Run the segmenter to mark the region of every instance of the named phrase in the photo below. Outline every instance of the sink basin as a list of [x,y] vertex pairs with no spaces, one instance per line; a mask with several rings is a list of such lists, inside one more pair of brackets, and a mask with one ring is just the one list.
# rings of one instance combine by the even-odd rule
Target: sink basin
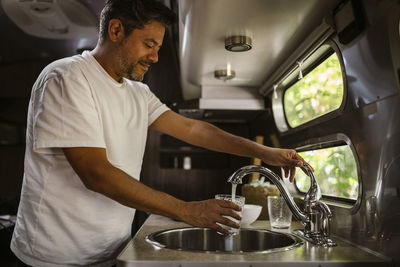
[[259,252],[264,253],[289,250],[301,246],[304,242],[299,238],[290,234],[276,232],[260,229],[240,229],[239,234],[232,236],[225,236],[218,233],[214,230],[202,228],[187,227],[189,228],[183,228],[171,229],[153,233],[146,237],[146,241],[158,247],[186,251],[221,252]]

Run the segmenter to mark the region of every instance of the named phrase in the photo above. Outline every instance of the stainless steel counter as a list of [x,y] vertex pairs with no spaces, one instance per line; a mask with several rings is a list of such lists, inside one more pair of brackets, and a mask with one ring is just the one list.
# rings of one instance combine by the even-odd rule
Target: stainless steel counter
[[[151,215],[144,224],[137,234],[128,244],[117,259],[117,266],[123,267],[126,266],[143,266],[147,267],[152,266],[174,266],[178,267],[223,266],[257,267],[266,266],[294,266],[298,267],[309,266],[390,266],[391,261],[383,256],[363,248],[355,246],[344,240],[332,235],[333,239],[338,243],[338,246],[329,248],[318,247],[306,241],[302,246],[288,251],[267,253],[232,253],[210,252],[205,253],[199,252],[189,252],[155,247],[144,240],[146,236],[154,232],[167,229],[183,227],[189,227],[185,223],[174,221],[168,218],[156,215]],[[269,221],[256,221],[249,228],[270,229]],[[302,228],[301,224],[294,222],[291,229],[277,231],[280,232],[289,233],[293,230]]]

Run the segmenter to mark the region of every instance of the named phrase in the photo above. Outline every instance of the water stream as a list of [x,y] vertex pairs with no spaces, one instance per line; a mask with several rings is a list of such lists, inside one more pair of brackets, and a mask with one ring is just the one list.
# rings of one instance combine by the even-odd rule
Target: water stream
[[232,193],[231,191],[232,198],[232,202],[234,202],[235,204],[236,190],[237,184],[233,184],[232,182]]

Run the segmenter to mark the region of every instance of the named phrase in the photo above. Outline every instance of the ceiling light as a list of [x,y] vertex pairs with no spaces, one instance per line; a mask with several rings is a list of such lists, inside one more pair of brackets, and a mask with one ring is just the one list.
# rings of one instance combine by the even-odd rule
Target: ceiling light
[[246,36],[242,35],[236,35],[234,36],[230,36],[225,39],[225,48],[230,51],[235,52],[241,52],[250,50],[252,47],[252,41],[251,37]]
[[225,80],[223,81],[229,80],[234,78],[235,76],[236,75],[234,70],[230,69],[218,69],[214,71],[214,76],[216,79]]

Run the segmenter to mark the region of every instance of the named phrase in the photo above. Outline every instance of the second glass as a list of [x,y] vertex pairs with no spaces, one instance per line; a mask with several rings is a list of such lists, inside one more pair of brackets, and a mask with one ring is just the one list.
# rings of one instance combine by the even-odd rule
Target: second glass
[[292,217],[292,213],[286,202],[284,198],[280,196],[268,196],[268,210],[270,223],[272,228],[282,229],[289,228],[291,224]]
[[[243,209],[243,207],[245,203],[245,197],[241,196],[235,196],[235,198],[233,202],[239,206]],[[239,229],[230,227],[225,225],[219,224],[220,225],[224,228],[228,230],[230,235],[235,235],[239,233]],[[214,198],[219,199],[227,200],[232,202],[232,195],[226,194],[218,194],[214,196],[216,197]],[[223,216],[239,224],[240,226],[240,220],[238,220],[229,216]],[[237,212],[241,217],[242,215],[242,211],[237,211]]]

